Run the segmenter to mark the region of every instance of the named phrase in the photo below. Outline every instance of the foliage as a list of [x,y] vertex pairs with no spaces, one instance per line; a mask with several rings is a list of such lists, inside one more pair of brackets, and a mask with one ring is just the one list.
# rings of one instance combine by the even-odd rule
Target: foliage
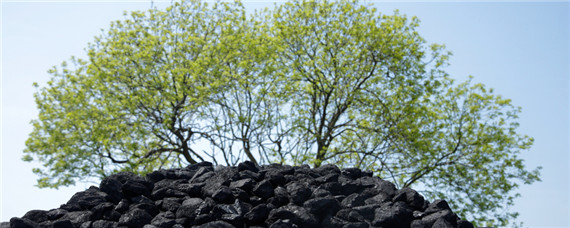
[[368,169],[402,187],[421,189],[431,199],[446,198],[460,215],[483,225],[505,225],[518,215],[507,210],[517,195],[513,192],[521,183],[530,184],[539,180],[539,169],[527,170],[518,155],[532,146],[532,138],[517,133],[519,108],[481,84],[467,82],[456,84],[444,70],[450,55],[443,45],[429,44],[416,32],[420,20],[398,14],[384,15],[355,1],[323,2],[297,0],[251,14],[238,2],[208,4],[192,0],[178,2],[164,10],[152,9],[146,12],[133,12],[125,20],[113,22],[109,30],[88,46],[88,60],[75,59],[49,71],[53,78],[35,94],[40,113],[28,140],[24,161],[38,160],[46,167],[33,170],[40,176],[38,187],[56,187],[70,185],[87,177],[101,178],[118,171],[147,172],[164,167],[174,167],[207,160],[217,164],[232,165],[247,159],[262,164],[273,162],[293,164],[311,164],[316,167],[328,163]]

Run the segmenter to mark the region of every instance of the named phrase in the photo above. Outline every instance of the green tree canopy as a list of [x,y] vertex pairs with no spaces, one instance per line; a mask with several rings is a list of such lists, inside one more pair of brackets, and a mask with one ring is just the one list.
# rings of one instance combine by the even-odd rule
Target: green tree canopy
[[530,184],[539,180],[539,169],[527,170],[518,155],[532,146],[532,138],[517,133],[519,108],[481,84],[473,84],[471,80],[457,84],[443,71],[451,54],[442,45],[428,44],[416,30],[420,20],[395,13],[388,16],[356,1],[313,1],[295,0],[249,15],[240,2],[207,4],[199,1],[189,0],[175,3],[164,10],[154,9],[143,12],[133,12],[124,20],[113,22],[108,30],[88,45],[88,59],[72,59],[50,70],[51,80],[35,94],[40,114],[27,141],[24,160],[40,162],[44,167],[35,169],[39,187],[55,187],[71,185],[86,178],[102,178],[118,171],[145,173],[161,168],[179,167],[202,161],[231,166],[247,159],[259,164],[275,162],[295,165],[310,164],[316,167],[327,163],[370,170],[401,187],[415,187],[430,199],[446,198],[460,215],[483,225],[506,225],[518,214],[507,210],[517,195],[514,190],[521,184]]

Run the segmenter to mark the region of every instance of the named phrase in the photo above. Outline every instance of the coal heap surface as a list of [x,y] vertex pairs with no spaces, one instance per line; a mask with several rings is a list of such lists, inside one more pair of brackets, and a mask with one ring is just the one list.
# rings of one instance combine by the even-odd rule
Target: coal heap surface
[[183,168],[153,171],[144,177],[125,172],[116,174],[103,179],[98,188],[93,186],[72,196],[70,200],[56,209],[48,210],[34,210],[27,212],[22,218],[14,217],[8,222],[0,223],[0,228],[9,227],[48,227],[109,228],[113,227],[150,228],[213,227],[227,228],[256,227],[283,228],[288,227],[311,228],[319,227],[344,228],[391,227],[473,227],[472,223],[462,220],[453,213],[445,200],[437,200],[430,203],[414,190],[409,188],[397,189],[393,183],[374,177],[372,173],[355,168],[340,169],[333,165],[326,165],[312,169],[307,165],[295,167],[275,164],[258,166],[251,162],[244,162],[235,167],[214,167],[210,162],[203,162]]

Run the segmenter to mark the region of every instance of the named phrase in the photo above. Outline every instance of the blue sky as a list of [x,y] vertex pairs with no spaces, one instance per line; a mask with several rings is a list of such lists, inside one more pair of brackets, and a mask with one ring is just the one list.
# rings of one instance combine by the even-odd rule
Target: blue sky
[[[570,2],[473,2],[461,3],[450,1],[442,2],[422,1],[401,3],[382,1],[374,3],[380,12],[391,14],[394,9],[399,9],[402,14],[418,16],[422,22],[419,29],[421,35],[429,42],[446,44],[448,49],[454,53],[447,69],[451,76],[463,82],[471,74],[475,80],[495,89],[496,93],[513,100],[514,104],[522,107],[519,132],[535,137],[534,147],[521,155],[530,169],[542,165],[542,181],[519,189],[522,197],[516,200],[513,210],[520,212],[520,220],[530,227],[570,227],[569,201],[570,185],[569,131],[570,43]],[[141,10],[150,8],[150,1],[125,1],[117,2],[92,0],[85,1],[3,1],[1,16],[2,25],[1,48],[2,103],[0,183],[0,221],[6,221],[15,216],[21,216],[27,211],[34,209],[52,209],[66,202],[75,192],[83,190],[93,183],[81,183],[76,186],[57,190],[34,188],[36,177],[30,170],[40,164],[21,162],[25,140],[32,129],[28,122],[38,116],[33,97],[33,81],[44,86],[49,78],[47,70],[72,56],[83,57],[88,43],[114,20],[121,19],[123,11]],[[247,7],[272,6],[258,1],[245,1]],[[155,5],[165,5],[165,2],[155,1]]]

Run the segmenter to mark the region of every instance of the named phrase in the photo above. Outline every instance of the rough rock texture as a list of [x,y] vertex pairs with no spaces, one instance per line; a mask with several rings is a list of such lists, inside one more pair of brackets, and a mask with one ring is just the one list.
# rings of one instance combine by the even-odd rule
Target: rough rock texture
[[46,211],[42,210],[31,210],[20,218],[14,217],[8,222],[0,223],[0,228],[11,227],[52,227],[107,228],[117,227],[146,228],[217,227],[221,228],[262,227],[276,228],[285,227],[311,228],[320,227],[343,228],[392,227],[457,227],[466,228],[474,226],[455,215],[445,200],[437,200],[430,203],[414,190],[409,188],[397,189],[394,184],[372,176],[372,173],[353,168],[340,169],[332,164],[313,169],[308,166],[291,167],[273,164],[259,167],[250,162],[244,162],[235,167],[213,167],[211,163],[203,162],[185,168],[155,171],[143,177],[128,173],[118,173],[103,180],[98,187],[93,186],[86,190],[75,194],[69,201],[58,208]]

